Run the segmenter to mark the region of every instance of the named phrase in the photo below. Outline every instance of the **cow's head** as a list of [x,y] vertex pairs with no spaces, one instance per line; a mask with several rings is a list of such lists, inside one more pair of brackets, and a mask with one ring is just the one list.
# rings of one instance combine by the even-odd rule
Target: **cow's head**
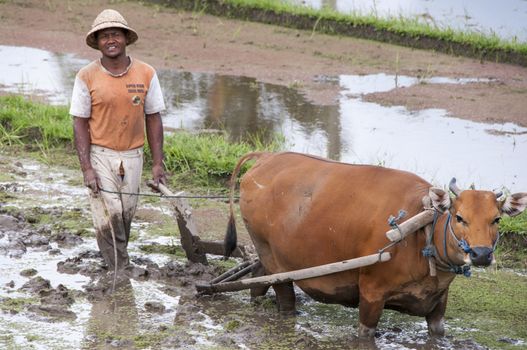
[[502,192],[470,190],[461,191],[457,186],[454,177],[448,186],[456,198],[451,199],[447,191],[436,188],[431,188],[429,194],[434,207],[441,211],[446,211],[450,212],[449,224],[445,226],[445,230],[453,230],[449,233],[449,247],[448,252],[450,260],[457,265],[470,264],[477,266],[489,266],[494,260],[493,253],[498,237],[498,225],[502,215],[516,216],[524,211],[527,205],[527,193],[518,193],[510,195],[501,200]]

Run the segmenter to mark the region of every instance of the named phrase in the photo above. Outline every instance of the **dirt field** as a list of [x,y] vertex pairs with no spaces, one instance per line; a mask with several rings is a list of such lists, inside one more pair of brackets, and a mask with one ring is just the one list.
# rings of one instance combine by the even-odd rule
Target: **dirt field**
[[421,84],[388,92],[368,95],[365,99],[388,105],[403,105],[411,109],[444,108],[453,116],[486,122],[513,122],[527,127],[527,68],[504,64],[485,62],[358,39],[323,35],[273,26],[215,17],[153,6],[145,6],[135,2],[107,1],[101,0],[77,1],[2,0],[0,4],[0,45],[29,46],[64,53],[74,53],[83,58],[96,59],[100,54],[84,44],[85,35],[96,15],[105,8],[114,8],[121,12],[139,35],[139,41],[128,49],[129,54],[144,60],[158,68],[169,68],[186,71],[248,76],[264,82],[298,87],[309,99],[321,104],[334,104],[338,96],[338,87],[314,81],[316,76],[334,76],[344,74],[368,74],[381,73],[428,77],[436,76],[458,78],[490,78],[493,82],[464,85],[440,84]]

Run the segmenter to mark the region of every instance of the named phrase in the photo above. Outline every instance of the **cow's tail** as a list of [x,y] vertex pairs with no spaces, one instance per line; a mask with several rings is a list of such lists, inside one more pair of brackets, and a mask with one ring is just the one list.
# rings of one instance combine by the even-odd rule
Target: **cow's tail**
[[264,155],[269,153],[263,152],[253,152],[245,155],[239,160],[231,176],[230,183],[230,193],[229,197],[230,215],[226,232],[224,240],[224,258],[227,259],[237,247],[237,233],[234,212],[233,206],[234,200],[234,193],[237,181],[237,178],[243,164],[250,160],[257,159]]

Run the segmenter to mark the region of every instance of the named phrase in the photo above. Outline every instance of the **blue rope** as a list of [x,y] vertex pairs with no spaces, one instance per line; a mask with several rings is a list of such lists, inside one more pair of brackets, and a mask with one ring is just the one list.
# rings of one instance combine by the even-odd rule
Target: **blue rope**
[[445,223],[444,230],[444,238],[443,243],[444,253],[447,262],[449,266],[449,271],[450,271],[456,274],[463,274],[466,278],[471,276],[470,266],[466,265],[460,266],[452,264],[448,256],[446,246],[447,228],[451,228],[450,229],[451,234],[457,242],[459,247],[460,247],[467,253],[471,252],[472,250],[468,244],[464,239],[460,240],[456,237],[450,224],[451,218],[451,213],[449,212]]
[[423,256],[428,257],[426,258],[436,257],[437,255],[437,251],[434,244],[432,243],[433,241],[433,236],[435,231],[435,227],[438,219],[439,218],[439,214],[438,210],[434,209],[434,215],[432,225],[431,233],[430,237],[427,238],[427,240],[425,248],[423,248],[422,252]]
[[402,240],[403,236],[403,234],[398,225],[397,222],[398,221],[406,216],[407,212],[402,209],[400,209],[397,217],[394,217],[392,214],[388,219],[388,223],[392,228],[393,229],[397,229],[399,232],[400,236],[400,240]]

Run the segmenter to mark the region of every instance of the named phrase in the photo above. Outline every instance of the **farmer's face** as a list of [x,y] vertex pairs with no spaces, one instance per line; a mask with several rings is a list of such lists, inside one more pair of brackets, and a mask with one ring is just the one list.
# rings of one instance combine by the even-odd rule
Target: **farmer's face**
[[97,32],[97,42],[99,50],[101,51],[103,55],[112,58],[125,54],[125,51],[127,40],[125,31],[119,28],[108,28]]

